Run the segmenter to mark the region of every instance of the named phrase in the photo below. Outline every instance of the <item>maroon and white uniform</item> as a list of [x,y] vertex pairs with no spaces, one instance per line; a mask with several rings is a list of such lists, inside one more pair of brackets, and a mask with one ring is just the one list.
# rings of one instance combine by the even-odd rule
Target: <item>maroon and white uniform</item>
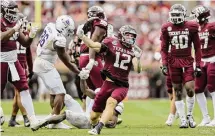
[[204,92],[206,86],[210,92],[211,92],[215,91],[215,22],[211,23],[208,23],[202,27],[200,32],[199,33],[200,41],[201,41],[202,59],[201,64],[202,74],[200,77],[196,78],[195,83],[195,91],[196,93],[200,93]]
[[[21,65],[17,59],[17,49],[16,42],[18,38],[19,34],[16,32],[9,40],[1,41],[1,60],[0,58],[1,66],[1,91],[3,91],[8,80],[19,90],[27,90],[28,88],[27,80],[26,77],[25,72]],[[10,24],[3,18],[1,18],[1,32],[3,32],[7,30],[9,28],[11,28],[15,26],[15,23]]]
[[[94,90],[101,87],[103,83],[102,77],[100,75],[100,71],[101,71],[103,67],[101,57],[97,54],[95,58],[95,61],[97,61],[97,65],[95,67],[94,65],[91,71],[90,70],[90,75],[88,79],[87,78],[87,83],[90,89]],[[84,68],[85,68],[89,61],[89,48],[84,44],[82,44],[80,49],[80,53],[79,66],[81,69]],[[87,34],[89,38],[91,37],[93,32],[94,32],[96,26],[103,28],[106,30],[107,30],[108,24],[105,20],[101,19],[96,19],[92,21],[91,31],[87,33]],[[105,37],[107,35],[104,35],[104,39]]]
[[[134,54],[132,50],[132,48],[128,48],[124,46],[120,43],[119,39],[112,37],[108,37],[103,40],[102,45],[100,52],[101,53],[103,53],[105,62],[104,67],[102,71],[103,79],[105,80],[101,88],[100,92],[96,95],[95,100],[95,102],[92,108],[94,112],[101,112],[104,110],[106,103],[107,100],[110,96],[118,101],[118,103],[122,101],[126,96],[128,91],[129,86],[128,81],[128,76],[131,69],[132,64],[132,60],[134,56]],[[108,78],[112,80],[112,82],[104,79]]]
[[189,81],[194,80],[194,74],[193,76],[194,71],[193,66],[194,59],[191,55],[192,47],[192,43],[193,43],[195,51],[195,56],[196,66],[200,66],[201,57],[201,53],[200,42],[198,34],[199,25],[195,22],[189,21],[185,21],[184,24],[180,25],[175,25],[169,22],[163,25],[161,29],[161,46],[162,64],[168,66],[170,75],[172,82],[176,84],[185,83]]

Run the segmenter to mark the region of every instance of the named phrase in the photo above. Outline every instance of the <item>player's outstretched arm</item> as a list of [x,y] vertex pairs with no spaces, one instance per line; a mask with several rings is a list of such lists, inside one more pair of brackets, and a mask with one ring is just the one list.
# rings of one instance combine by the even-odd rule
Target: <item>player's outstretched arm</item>
[[64,64],[72,71],[77,74],[81,73],[80,72],[76,65],[72,63],[71,62],[69,57],[67,53],[66,52],[64,47],[55,46],[55,48],[59,57]]
[[81,78],[80,82],[80,86],[81,90],[83,93],[84,94],[91,98],[92,99],[94,99],[96,94],[95,93],[94,91],[90,89],[87,85],[86,80],[82,80]]
[[92,41],[92,40],[85,35],[84,34],[84,30],[83,32],[82,28],[78,28],[77,33],[76,33],[79,38],[85,43],[87,47],[92,48],[94,51],[99,52],[101,48],[101,43]]

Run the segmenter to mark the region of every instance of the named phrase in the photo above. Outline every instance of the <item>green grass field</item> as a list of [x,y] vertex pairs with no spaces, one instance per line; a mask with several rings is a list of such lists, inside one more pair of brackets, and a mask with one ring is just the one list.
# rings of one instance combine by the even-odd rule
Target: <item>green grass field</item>
[[[166,126],[164,123],[166,121],[169,111],[169,100],[162,100],[158,99],[154,100],[149,100],[145,100],[141,101],[137,100],[127,101],[124,103],[125,107],[123,115],[122,114],[123,123],[114,129],[103,129],[103,130],[101,135],[108,136],[215,136],[215,128],[198,127],[193,129],[189,128],[189,129],[178,129],[179,120],[176,120],[173,126],[171,127]],[[1,136],[88,136],[86,128],[81,130],[74,128],[70,130],[49,129],[43,128],[33,133],[29,128],[11,128],[7,127],[7,122],[2,126],[5,131]],[[46,114],[50,113],[49,103],[44,103],[34,102],[35,110],[37,115]],[[12,101],[2,101],[2,106],[4,110],[4,115],[10,115],[12,105]],[[200,123],[201,119],[201,114],[198,106],[196,103],[195,107],[194,116],[197,123]],[[211,117],[213,117],[212,104],[211,100],[208,101],[208,106]]]

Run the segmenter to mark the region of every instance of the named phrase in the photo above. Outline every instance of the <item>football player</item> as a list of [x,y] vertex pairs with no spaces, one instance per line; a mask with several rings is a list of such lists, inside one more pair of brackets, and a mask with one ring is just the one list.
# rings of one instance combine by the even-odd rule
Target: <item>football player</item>
[[[128,90],[129,85],[128,80],[128,75],[131,68],[132,64],[134,65],[134,70],[140,72],[141,72],[142,68],[140,61],[141,54],[142,52],[140,48],[135,45],[134,46],[137,34],[135,29],[129,25],[125,25],[120,28],[118,33],[118,37],[106,37],[101,43],[93,41],[84,35],[83,29],[79,28],[77,31],[77,36],[90,48],[103,55],[105,63],[102,72],[102,76],[105,81],[104,82],[99,93],[96,95],[95,100],[90,117],[91,123],[94,127],[92,130],[88,131],[89,134],[98,135],[103,127],[110,119],[113,115],[114,109],[118,103],[119,103],[126,97]],[[101,119],[99,120],[100,115]]]
[[[18,41],[16,42],[17,48],[18,59],[21,65],[25,71],[26,78],[31,78],[33,75],[33,63],[32,58],[31,51],[30,47],[27,48],[22,46]],[[17,89],[15,88],[14,87],[15,93],[14,100],[13,102],[12,115],[10,120],[8,124],[9,127],[14,127],[19,126],[19,123],[16,122],[16,116],[18,112],[19,108],[23,116],[24,121],[24,125],[25,127],[29,127],[30,125],[29,120],[28,120],[26,111],[22,105],[21,103],[20,96],[20,95]],[[27,28],[30,23],[25,19],[22,25],[21,30],[26,36],[27,34],[28,36],[29,32]],[[24,18],[24,15],[20,13],[18,18]],[[27,74],[27,66],[29,71]]]
[[29,35],[24,35],[22,31],[20,31],[20,29],[23,24],[23,18],[18,20],[18,6],[16,2],[12,1],[1,1],[1,54],[0,60],[1,64],[1,92],[3,91],[7,82],[10,81],[20,93],[21,102],[27,113],[32,128],[34,125],[39,123],[35,115],[34,109],[31,96],[28,89],[29,89],[27,81],[25,72],[17,58],[17,48],[16,44],[17,40],[22,46],[26,47],[30,46],[33,40],[36,35],[38,28],[36,27],[31,26],[30,30]]
[[[56,124],[66,120],[72,125],[80,129],[89,129],[91,128],[90,119],[90,112],[91,112],[94,101],[94,99],[96,95],[100,90],[100,88],[96,89],[95,91],[90,89],[87,85],[85,80],[81,80],[80,82],[81,86],[81,89],[86,96],[86,111],[84,112],[82,108],[78,102],[73,99],[70,95],[66,94],[64,100],[65,106],[67,109],[66,111],[59,115],[55,115],[46,119],[45,119],[44,123],[39,126],[40,127],[46,126],[48,124]],[[116,126],[117,122],[118,115],[121,115],[123,111],[124,106],[122,102],[115,107],[115,109],[114,114],[111,120],[109,120],[108,125],[105,127],[113,128]]]
[[[79,67],[82,69],[86,69],[90,70],[90,75],[88,79],[87,78],[87,83],[90,88],[90,89],[94,90],[101,87],[103,82],[100,72],[103,67],[101,58],[94,50],[89,48],[84,43],[82,44],[81,45],[80,52]],[[108,24],[106,19],[105,14],[102,8],[98,6],[93,6],[89,8],[87,13],[88,19],[88,20],[84,25],[80,26],[79,27],[79,28],[83,27],[84,33],[88,35],[91,39],[92,40],[96,42],[101,42],[107,35]]]
[[[40,35],[39,43],[37,47],[37,56],[34,62],[33,71],[35,73],[42,79],[46,87],[50,90],[51,90],[50,95],[50,106],[52,107],[52,111],[50,115],[49,116],[55,115],[59,115],[64,103],[64,98],[66,91],[65,89],[62,81],[60,75],[54,65],[58,56],[60,59],[69,69],[77,74],[79,74],[80,78],[87,79],[89,75],[89,71],[87,70],[83,70],[80,72],[76,65],[72,63],[71,62],[69,57],[65,50],[67,38],[68,38],[73,35],[74,31],[75,28],[73,19],[69,16],[67,15],[63,15],[58,17],[55,23],[48,23],[44,29],[44,30],[41,36]],[[64,124],[62,123],[58,124],[64,128],[69,128]],[[33,127],[33,131],[37,130],[38,128],[37,127]]]
[[[210,10],[206,7],[201,5],[194,8],[191,13],[196,19],[196,20],[200,25],[200,30],[199,35],[201,43],[202,58],[201,61],[202,76],[196,78],[195,83],[195,90],[197,101],[201,110],[203,118],[201,124],[200,122],[199,126],[215,126],[215,22],[209,22],[210,14]],[[204,93],[205,87],[209,91],[212,97],[213,106],[214,112],[214,118],[210,123],[210,118],[208,112],[207,105],[207,101]]]
[[[195,101],[194,90],[194,74],[197,78],[201,76],[201,71],[200,67],[201,55],[200,40],[198,35],[198,31],[199,25],[195,22],[189,21],[185,21],[186,11],[185,7],[180,4],[175,4],[170,8],[169,15],[169,21],[162,26],[161,31],[161,47],[162,65],[163,63],[162,71],[164,75],[167,75],[169,71],[175,93],[176,98],[175,103],[176,109],[179,114],[180,120],[181,121],[180,128],[188,128],[188,123],[191,128],[197,127],[194,120],[192,115]],[[188,94],[187,95],[186,99],[187,105],[187,117],[185,114],[185,106],[184,102],[182,98],[182,92],[184,86]],[[191,54],[192,46],[192,42],[195,50],[195,59],[196,65],[194,71],[193,64],[194,60]]]

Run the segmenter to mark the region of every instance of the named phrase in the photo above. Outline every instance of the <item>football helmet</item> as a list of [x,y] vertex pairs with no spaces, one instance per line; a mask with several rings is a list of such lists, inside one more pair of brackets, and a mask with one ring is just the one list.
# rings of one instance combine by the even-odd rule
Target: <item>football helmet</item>
[[88,18],[97,17],[99,17],[101,19],[106,19],[106,17],[104,11],[101,7],[97,6],[93,6],[89,8],[87,12],[87,14]]
[[3,0],[1,3],[1,12],[3,17],[10,23],[15,23],[17,21],[18,15],[17,16],[18,12],[19,12],[17,3],[13,1],[9,0]]
[[[136,40],[137,34],[136,30],[131,26],[129,25],[125,25],[121,27],[118,32],[118,37],[119,39],[122,43],[124,45],[127,47],[131,47],[133,44],[134,46],[134,44]],[[127,33],[135,35],[133,36],[135,37],[131,38],[126,37],[126,35]]]
[[179,4],[175,4],[170,8],[169,15],[169,21],[174,24],[180,24],[184,22],[185,21],[186,11],[185,7],[183,5]]
[[192,15],[197,19],[195,20],[201,24],[205,22],[208,22],[208,20],[210,17],[210,11],[207,7],[200,5],[196,7],[191,11],[191,17]]
[[71,17],[67,15],[62,15],[57,18],[55,26],[56,28],[60,33],[66,37],[72,36],[74,33],[74,31],[75,27],[74,22],[72,18],[73,17]]

